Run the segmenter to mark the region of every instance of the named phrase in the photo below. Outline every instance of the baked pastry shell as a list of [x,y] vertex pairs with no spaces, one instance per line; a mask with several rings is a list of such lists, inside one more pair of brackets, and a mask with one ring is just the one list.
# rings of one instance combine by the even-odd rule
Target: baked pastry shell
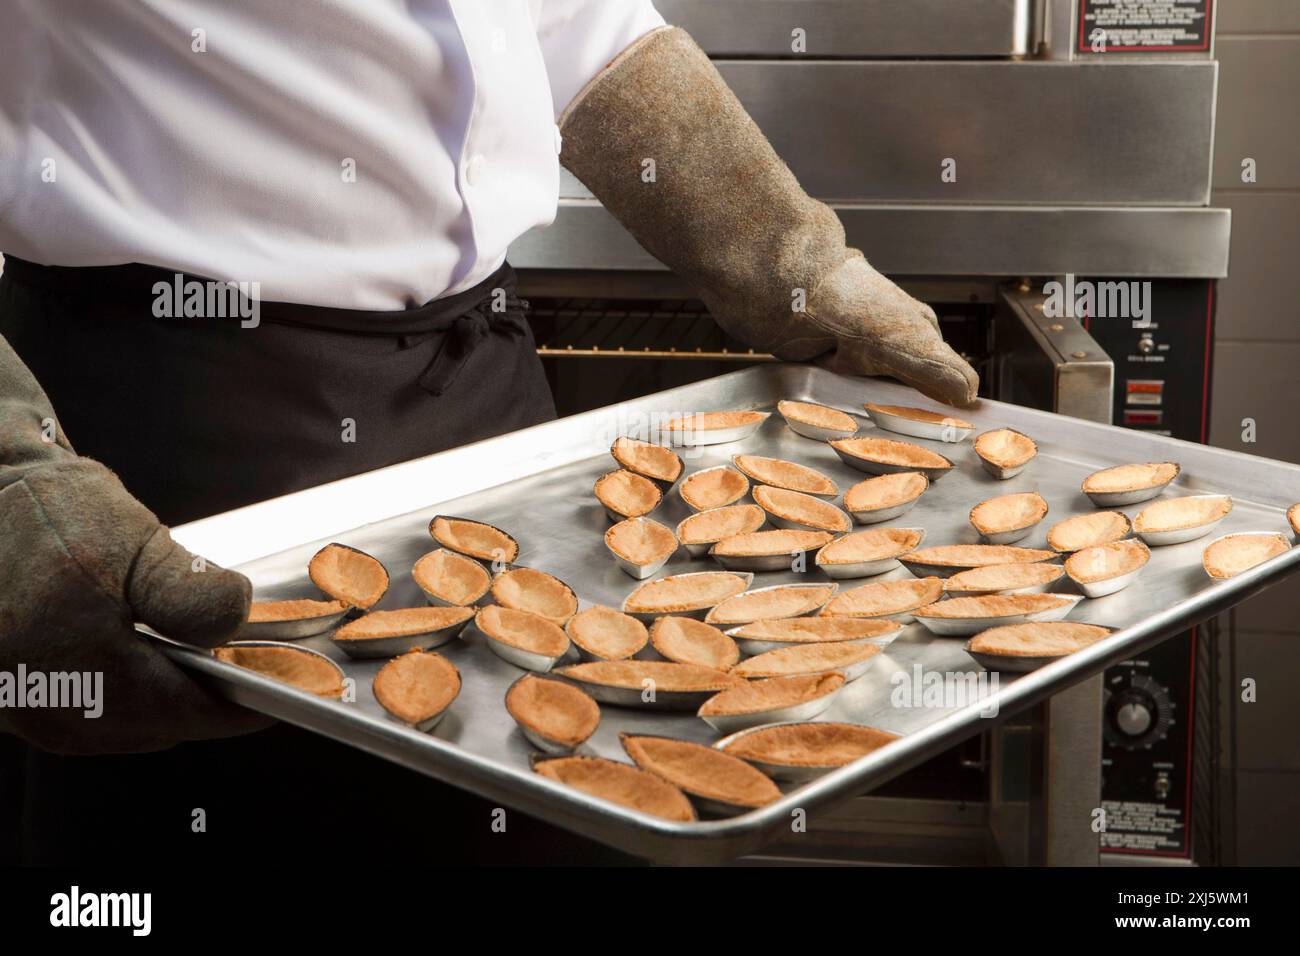
[[640,475],[655,483],[662,492],[668,492],[682,476],[685,470],[684,463],[681,457],[665,446],[657,446],[662,448],[676,460],[676,472],[671,478],[662,478],[647,473],[634,465],[629,458],[620,457],[618,450],[619,441],[625,438],[629,441],[639,442],[646,445],[655,444],[626,436],[620,436],[610,445],[610,453],[613,458],[620,468]]
[[1200,538],[1210,533],[1232,512],[1232,501],[1231,496],[1208,494],[1187,496],[1180,499],[1170,499],[1170,503],[1179,501],[1194,500],[1227,501],[1228,507],[1224,513],[1207,521],[1175,527],[1148,529],[1144,530],[1137,525],[1145,512],[1140,513],[1132,524],[1132,529],[1143,542],[1149,546],[1164,546],[1182,543]]
[[[629,609],[628,600],[636,594],[635,590],[625,598],[620,607],[622,612],[645,623],[651,623],[658,617],[671,614],[684,616],[702,620],[717,602],[698,607],[683,608],[679,610],[668,610],[658,609],[646,611]],[[671,575],[657,580],[679,579],[704,574],[713,575],[727,572],[708,571],[706,572],[690,572],[683,574]],[[748,572],[729,572],[746,581],[742,591],[748,589],[753,580],[753,574]]]
[[[797,560],[802,561],[805,567],[812,564],[816,554],[828,541],[802,549],[781,552],[773,554],[745,555],[716,553],[717,542],[709,547],[708,554],[725,569],[736,572],[759,572],[789,570],[793,562]],[[802,530],[821,530],[819,529],[798,529]]]
[[824,574],[833,579],[850,579],[874,576],[888,572],[900,566],[899,557],[922,545],[926,536],[926,528],[901,528],[896,530],[912,532],[917,535],[917,540],[905,549],[899,549],[897,554],[879,558],[849,562],[835,562],[823,561],[823,551],[831,542],[818,552],[815,562],[817,566]]
[[[818,405],[821,403],[809,402],[795,402],[783,400],[778,403],[777,408],[790,429],[800,436],[818,441],[826,441],[833,438],[851,437],[859,431],[856,422],[852,429],[841,429],[800,420],[795,413],[794,404]],[[847,413],[829,406],[821,406],[843,414]]]
[[[602,506],[608,519],[615,523],[629,518],[642,517],[652,514],[662,504],[663,496],[663,489],[655,480],[624,468],[619,468],[601,475],[593,484],[593,494]],[[616,475],[621,471],[625,471],[649,482],[653,488],[656,497],[653,505],[648,510],[635,512],[627,511],[611,503],[601,496],[599,490],[603,482],[612,475]]]
[[[869,403],[865,403],[864,408],[870,418],[879,428],[895,433],[917,438],[955,443],[963,441],[974,431],[974,424],[946,415],[947,421],[933,421],[931,417],[940,414],[925,409],[903,408]],[[921,412],[922,416],[899,414],[904,411]]]
[[[792,488],[785,484],[771,480],[771,475],[766,478],[753,472],[747,471],[738,459],[747,456],[742,454],[732,455],[730,467],[744,475],[753,484],[761,484],[798,492],[820,498],[832,499],[839,494],[839,489],[834,480],[819,469],[796,462],[791,462],[787,459],[775,459],[787,462],[817,473],[826,479],[830,483],[830,487],[821,491],[811,491],[801,488]],[[747,455],[754,458],[770,458],[773,456],[761,455]]]
[[[759,489],[772,486],[755,486],[753,496],[756,505],[763,510],[769,523],[777,529],[794,530],[827,531],[834,534],[844,534],[852,527],[853,521],[848,514],[820,497],[801,492],[790,492],[794,494],[802,494],[823,504],[843,519],[843,528],[836,528],[807,523],[785,515],[775,509],[775,505],[765,505],[759,499]],[[790,489],[776,489],[784,492]]]
[[831,690],[811,699],[794,704],[749,713],[698,715],[719,734],[731,734],[744,729],[779,722],[799,722],[811,720],[825,712],[842,692],[848,683],[847,679],[836,684]]
[[[229,642],[213,649],[228,648],[278,648],[310,656],[329,665],[337,677],[341,688],[345,674],[337,663],[324,654],[300,645],[264,640],[239,640]],[[260,678],[272,682],[279,688],[288,687],[309,697],[320,699],[336,699],[332,697],[324,697],[285,681],[280,680],[256,669],[229,662],[222,661],[214,655],[214,659],[223,664],[240,669],[243,672],[254,674]]]
[[1216,539],[1206,546],[1202,554],[1202,567],[1209,576],[1216,580],[1226,580],[1253,569],[1263,563],[1262,561],[1250,567],[1228,574],[1223,573],[1224,569],[1216,567],[1212,563],[1211,552],[1222,547],[1222,542],[1240,538],[1254,538],[1277,539],[1283,547],[1274,558],[1288,551],[1290,545],[1284,536],[1275,532],[1236,532]]
[[[1054,524],[1048,531],[1047,538],[1047,547],[1061,554],[1067,555],[1088,547],[1098,546],[1126,539],[1133,531],[1133,524],[1131,519],[1122,512],[1114,511],[1101,511],[1088,514],[1072,516]],[[1124,532],[1118,538],[1108,538],[1104,540],[1098,540],[1080,547],[1063,547],[1052,541],[1053,535],[1060,526],[1080,518],[1091,518],[1099,515],[1118,515],[1124,521]]]
[[873,635],[864,635],[840,640],[784,640],[771,636],[756,637],[746,636],[740,632],[751,625],[739,625],[724,632],[727,636],[731,637],[746,656],[753,656],[770,651],[812,643],[868,643],[884,649],[902,633],[903,623],[887,618],[841,618],[842,620],[877,623],[889,626],[889,629]]
[[[900,563],[910,571],[915,577],[934,577],[947,578],[961,571],[986,566],[988,564],[957,564],[933,563],[915,559],[909,559],[908,555],[904,555],[899,558]],[[988,562],[991,563],[1039,563],[1050,560],[1058,555],[1045,551],[1042,556],[1031,561],[1027,560],[1020,562]],[[1036,551],[1043,549],[1026,549]]]
[[945,581],[945,593],[951,597],[1002,594],[1008,595],[1034,593],[1044,593],[1048,591],[1066,575],[1063,565],[1040,562],[1034,563],[1014,563],[1003,565],[991,565],[986,567],[1051,569],[1050,575],[1043,580],[1017,586],[998,588],[989,588],[980,586],[970,587],[963,587],[961,581],[955,586],[951,586],[959,575],[953,575]]
[[946,461],[946,465],[921,466],[914,463],[891,463],[868,457],[854,452],[846,448],[841,440],[833,440],[828,443],[842,461],[849,466],[866,473],[876,475],[892,474],[904,472],[917,472],[922,474],[932,483],[953,470],[954,466],[951,461],[940,455]]
[[[979,635],[975,635],[963,645],[963,649],[978,663],[988,671],[1015,673],[1025,673],[1070,656],[1070,654],[1059,655],[1037,656],[997,654],[972,650],[970,644]],[[1114,628],[1106,628],[1110,634],[1116,633]]]
[[[977,437],[973,445],[976,455],[986,472],[998,480],[1007,480],[1020,474],[1038,456],[1038,446],[1034,439],[1014,429],[1000,428],[983,433]],[[1026,440],[1032,447],[1032,454],[1022,462],[1016,463],[1005,459],[1000,461],[987,457],[980,447],[980,440],[986,436],[1000,431],[1010,432]]]
[[[839,764],[835,766],[799,765],[780,763],[736,755],[775,780],[788,783],[806,783],[839,768]],[[731,734],[712,745],[723,752],[730,752],[729,748],[735,743],[750,734],[773,727],[787,726],[798,727],[809,722],[804,720],[774,722],[764,725],[747,728]],[[894,739],[899,739],[899,735],[879,730],[882,735],[887,734]]]
[[[695,807],[689,797],[674,785],[649,771],[632,764],[583,753],[576,753],[569,755],[550,755],[542,753],[532,753],[530,757],[530,765],[534,773],[541,775],[540,765],[557,760],[570,760],[591,761],[599,764],[623,767],[643,775],[657,786],[669,788],[682,798],[683,808],[689,815],[689,822],[694,822],[699,819]],[[547,783],[581,793],[586,798],[599,801],[632,813],[641,813],[658,824],[666,820],[673,823],[680,822],[675,818],[651,813],[595,793],[589,792],[567,781],[553,780],[547,778]]]
[[772,412],[758,412],[751,410],[737,410],[751,420],[722,427],[698,427],[694,414],[682,416],[684,428],[662,428],[659,434],[667,436],[669,443],[675,447],[693,447],[729,443],[743,440],[750,437],[758,431],[770,416]]
[[1181,464],[1174,462],[1152,463],[1173,465],[1173,472],[1169,479],[1150,484],[1112,491],[1089,491],[1086,486],[1088,481],[1096,475],[1120,466],[1111,466],[1090,474],[1080,485],[1081,489],[1096,506],[1106,508],[1121,507],[1145,501],[1156,497],[1178,478],[1181,472]]
[[[354,608],[342,601],[321,601],[312,603],[321,605],[320,610],[325,610],[325,605],[336,605],[324,614],[313,614],[277,620],[244,623],[238,632],[240,641],[294,641],[317,635],[332,629],[353,612]],[[267,604],[280,602],[257,602]]]
[[[459,621],[417,633],[387,637],[352,639],[340,639],[337,634],[331,635],[330,641],[349,657],[356,659],[370,659],[394,657],[412,650],[429,650],[445,645],[458,637],[474,616],[471,612]],[[467,612],[473,609],[464,608]]]
[[[490,650],[507,662],[523,669],[539,673],[548,673],[553,667],[569,658],[572,653],[573,645],[565,633],[565,650],[554,656],[517,646],[492,635],[481,624],[484,609],[480,609],[474,618],[474,628],[483,638]],[[538,615],[533,615],[554,624],[556,623]]]
[[[696,690],[667,690],[655,687],[653,700],[646,700],[643,696],[645,690],[642,686],[626,687],[584,679],[579,675],[568,674],[567,669],[559,675],[579,686],[590,696],[598,702],[615,706],[653,711],[698,711],[705,701],[719,692],[720,688],[715,687]],[[649,662],[670,664],[674,666],[689,667],[693,665],[677,665],[672,662]],[[718,672],[720,676],[726,677],[726,672]],[[740,681],[739,676],[729,680]]]
[[[580,627],[574,627],[575,623],[586,611],[579,611],[564,624],[564,629],[579,660],[586,661],[615,660],[623,660],[635,658],[641,653],[649,642],[650,635],[648,628],[644,633],[644,640],[630,653],[616,657],[608,657],[587,646],[577,637]],[[629,615],[625,615],[637,623],[643,625],[641,621]],[[587,612],[593,609],[588,607]]]
[[[353,605],[355,613],[361,613],[375,606],[387,591],[390,584],[390,577],[382,562],[364,551],[335,542],[322,547],[310,560],[308,566],[309,577],[316,586],[331,599],[340,600]],[[383,586],[377,593],[370,595],[363,601],[352,601],[342,595],[343,588],[337,586],[342,582],[324,580],[324,569],[318,567],[318,562],[330,551],[350,552],[353,557],[371,565],[382,574]]]
[[509,554],[501,557],[501,565],[507,569],[518,559],[519,547],[517,540],[507,532],[491,524],[473,519],[449,515],[436,515],[430,522],[428,527],[430,535],[442,548],[458,553],[491,567],[495,563],[493,558],[489,556],[480,556],[458,548],[447,542],[439,541],[434,533],[434,529],[438,520],[465,522],[486,527],[504,536],[509,543]]
[[[711,631],[716,632],[715,642],[723,649],[726,662],[721,665],[715,663],[692,660],[678,648],[670,646],[671,641],[663,636],[664,622],[673,620],[675,616],[665,616],[656,620],[649,630],[649,641],[654,650],[663,658],[673,662],[695,664],[720,670],[728,670],[739,662],[741,651],[735,641],[714,625],[706,625]],[[692,626],[698,622],[691,621]],[[706,626],[699,623],[700,628]]]
[[760,506],[734,503],[717,508],[698,511],[681,520],[674,529],[674,533],[682,546],[693,559],[707,556],[709,551],[715,543],[730,535],[710,539],[702,541],[689,542],[683,541],[683,526],[697,515],[705,515],[730,507],[751,507],[757,510],[758,516],[758,522],[739,533],[746,533],[763,529],[767,524],[767,514]]
[[930,479],[921,472],[913,472],[923,479],[924,485],[915,495],[906,499],[873,508],[850,508],[847,501],[847,491],[844,507],[857,523],[864,525],[880,523],[899,517],[912,509],[930,487]]
[[[929,598],[917,598],[913,595],[912,603],[900,610],[869,615],[855,614],[836,614],[824,607],[818,616],[840,616],[874,620],[880,620],[896,622],[902,624],[912,623],[915,619],[914,612],[918,609],[943,598],[942,587],[931,601]],[[918,577],[915,582],[908,582],[909,585],[925,580]],[[863,587],[873,586],[880,582],[870,582]],[[852,593],[855,589],[850,589],[842,594]],[[939,577],[936,575],[929,575],[925,577]]]
[[[677,487],[677,494],[686,506],[694,512],[699,512],[713,510],[740,502],[749,493],[750,479],[746,475],[729,465],[720,465],[702,469],[687,476]],[[740,478],[743,484],[739,493],[729,500],[706,508],[696,502],[692,502],[687,496],[687,488],[690,480],[699,475],[709,474],[714,472],[730,472]]]
[[1129,570],[1094,580],[1087,581],[1081,580],[1072,573],[1069,566],[1070,561],[1092,549],[1077,550],[1066,562],[1066,571],[1072,582],[1089,598],[1099,598],[1115,593],[1129,586],[1149,563],[1150,552],[1146,545],[1136,539],[1124,539],[1098,548],[1112,548],[1116,545],[1122,545],[1126,548],[1140,549],[1142,556],[1141,563]]
[[[784,672],[776,674],[738,673],[737,677],[753,680],[767,679],[771,677],[800,676],[804,675],[838,673],[844,676],[845,684],[855,681],[874,665],[880,656],[881,649],[877,646],[871,645],[864,649],[865,653],[860,659],[849,663],[824,667],[810,667],[805,670]],[[796,645],[787,645],[787,649],[822,647],[815,642]],[[738,667],[758,661],[762,664],[761,655],[755,655],[742,662]],[[832,646],[838,648],[846,645],[846,642],[835,642]],[[853,646],[862,646],[868,642],[851,642]]]
[[584,693],[581,689],[569,683],[550,677],[544,677],[531,673],[526,673],[515,680],[507,689],[504,700],[507,712],[515,722],[523,736],[534,746],[545,754],[553,756],[566,756],[575,753],[595,732],[599,726],[599,708],[597,708],[597,720],[590,730],[581,740],[573,741],[560,740],[547,736],[521,719],[508,704],[517,685],[529,680],[543,680],[569,688],[578,693]]
[[981,502],[971,509],[969,516],[970,522],[985,543],[999,545],[1011,544],[1028,536],[1046,517],[1049,511],[1049,507],[1045,499],[1033,492],[1015,493],[1016,494],[1034,495],[1042,504],[1036,515],[1027,522],[1011,526],[1007,524],[995,525],[977,520],[977,511],[988,503],[1008,496],[998,496]]
[[610,533],[616,525],[611,527],[604,536],[604,542],[618,567],[635,579],[643,580],[652,576],[663,568],[679,547],[675,532],[660,523],[644,517],[626,519],[618,524],[645,522],[658,525],[674,537],[673,544],[671,549],[647,562],[642,563],[617,551],[611,542]]
[[[747,590],[728,599],[729,600],[746,596],[781,590],[823,590],[828,592],[820,602],[794,617],[813,615],[833,598],[838,589],[838,585],[831,582],[807,582],[778,584]],[[715,626],[741,626],[754,621],[732,621],[720,622],[714,619],[715,613],[722,603],[709,610],[703,619],[705,623]]]
[[[482,589],[465,604],[460,604],[448,600],[425,587],[424,583],[415,575],[413,567],[413,578],[431,606],[472,606],[483,600],[488,593],[491,583],[491,573],[485,571]],[[416,564],[433,554],[441,553],[471,562],[478,568],[483,569],[482,563],[473,558],[452,550],[442,547],[427,553],[417,560]]]
[[[744,804],[735,804],[713,796],[706,796],[679,783],[668,781],[676,786],[686,794],[701,816],[720,817],[729,817],[749,812],[757,808]],[[620,734],[621,741],[628,737],[671,739],[662,735],[646,734],[630,734],[625,732]],[[655,772],[647,767],[640,767],[648,772]],[[740,759],[726,755],[735,761]]]
[[[485,602],[516,610],[527,611],[547,620],[562,628],[573,615],[577,613],[580,603],[577,595],[573,588],[557,577],[540,569],[521,566],[516,566],[494,576],[488,593],[489,597]],[[519,602],[511,603],[502,600],[500,588],[504,587],[510,576],[510,572],[532,572],[559,585],[568,600],[568,606],[572,608],[562,617],[557,617],[533,610],[529,607],[518,606]]]
[[[376,700],[384,707],[386,713],[419,731],[425,733],[433,731],[441,722],[458,698],[463,686],[463,680],[458,670],[452,662],[439,655],[433,655],[439,658],[450,670],[455,675],[457,683],[456,691],[441,709],[413,723],[390,711],[384,704],[378,692],[375,691]],[[397,657],[384,666],[387,667],[397,662]],[[383,673],[384,667],[376,674],[375,681]]]
[[923,608],[916,613],[916,620],[937,636],[970,636],[993,627],[1036,621],[1053,621],[1065,619],[1083,598],[1081,595],[1062,595],[1062,602],[1059,606],[1036,611],[1007,615],[985,617],[955,618],[934,617],[922,614]]

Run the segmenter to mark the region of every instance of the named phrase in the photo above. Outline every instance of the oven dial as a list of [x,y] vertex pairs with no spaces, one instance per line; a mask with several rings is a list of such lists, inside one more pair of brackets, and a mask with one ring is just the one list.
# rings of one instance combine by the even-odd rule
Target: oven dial
[[1148,677],[1134,673],[1113,677],[1107,689],[1105,708],[1105,734],[1111,743],[1130,749],[1146,747],[1164,738],[1171,723],[1172,709],[1168,690]]
[[1140,337],[1137,347],[1140,354],[1147,355],[1152,354],[1156,348],[1156,344],[1153,337],[1150,333],[1144,333]]

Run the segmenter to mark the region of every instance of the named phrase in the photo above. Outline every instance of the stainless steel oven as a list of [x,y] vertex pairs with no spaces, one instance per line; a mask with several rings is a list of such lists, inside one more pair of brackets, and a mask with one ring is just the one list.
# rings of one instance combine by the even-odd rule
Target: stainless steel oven
[[[1214,58],[1214,0],[1114,3],[1097,0],[657,0],[663,15],[693,33],[806,188],[838,211],[850,239],[877,267],[936,308],[948,338],[980,371],[987,394],[996,398],[1197,441],[1207,439],[1215,281],[1227,273],[1230,213],[1209,205],[1218,68]],[[814,824],[816,840],[799,842],[801,856],[858,861],[1097,863],[1099,841],[1107,862],[1213,860],[1213,749],[1197,742],[1213,739],[1212,636],[1202,627],[1087,682]],[[565,177],[557,222],[520,238],[511,251],[562,415],[770,360],[722,334],[687,288],[644,251],[576,180]],[[1101,838],[1081,839],[1052,822],[1103,805],[1114,824]],[[1143,307],[1106,308],[1107,297],[1131,291]]]

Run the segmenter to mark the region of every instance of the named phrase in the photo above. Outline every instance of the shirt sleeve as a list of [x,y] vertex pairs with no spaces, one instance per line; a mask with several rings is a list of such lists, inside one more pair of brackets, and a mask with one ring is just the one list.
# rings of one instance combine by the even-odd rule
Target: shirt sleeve
[[542,0],[537,21],[537,35],[547,71],[557,118],[592,78],[637,39],[666,23],[649,0]]

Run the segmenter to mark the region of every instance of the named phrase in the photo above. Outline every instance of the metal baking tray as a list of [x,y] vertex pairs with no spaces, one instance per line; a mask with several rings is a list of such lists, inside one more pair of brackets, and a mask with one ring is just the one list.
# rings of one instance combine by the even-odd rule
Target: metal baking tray
[[[923,671],[962,674],[980,671],[958,639],[935,637],[918,624],[908,625],[868,672],[845,690],[821,719],[863,723],[902,735],[902,739],[852,764],[792,790],[775,804],[728,819],[674,824],[600,801],[529,772],[531,749],[504,709],[504,693],[522,672],[491,653],[477,637],[441,648],[463,673],[463,691],[434,733],[418,733],[388,717],[371,694],[371,679],[382,662],[349,661],[323,636],[301,642],[336,659],[358,686],[354,703],[321,700],[212,658],[208,652],[164,644],[176,661],[217,681],[224,694],[247,706],[374,753],[507,806],[657,862],[715,863],[755,850],[790,822],[797,808],[813,815],[841,799],[864,793],[986,726],[982,721],[1023,709],[1255,594],[1300,569],[1297,547],[1227,582],[1212,582],[1199,564],[1209,538],[1157,549],[1134,585],[1112,596],[1082,602],[1069,617],[1121,629],[1103,642],[1026,675],[1001,674],[996,694],[960,707],[894,707],[894,677]],[[865,435],[873,432],[861,403],[925,404],[917,393],[886,380],[839,377],[816,366],[772,364],[748,369],[401,464],[177,527],[174,536],[192,550],[249,575],[260,599],[319,596],[307,578],[307,561],[322,544],[336,540],[373,554],[386,564],[393,582],[380,607],[419,606],[425,599],[408,573],[418,556],[435,547],[426,527],[436,513],[474,517],[510,531],[522,544],[518,563],[547,570],[575,588],[583,603],[616,606],[638,583],[616,567],[602,540],[608,519],[591,492],[595,479],[612,467],[608,446],[618,434],[641,434],[656,417],[723,409],[772,409],[779,398],[815,400],[859,415]],[[958,413],[982,430],[1008,425],[1038,441],[1039,457],[1014,480],[996,481],[981,468],[971,444],[917,440],[957,462],[900,522],[927,528],[927,545],[976,542],[967,512],[985,497],[1036,489],[1050,502],[1050,514],[1020,546],[1043,547],[1047,528],[1067,516],[1095,510],[1079,489],[1084,476],[1104,466],[1133,461],[1180,461],[1183,473],[1167,494],[1231,493],[1236,506],[1212,536],[1251,529],[1289,533],[1283,510],[1300,498],[1300,466],[989,401]],[[842,463],[828,445],[797,436],[774,414],[754,436],[738,443],[682,450],[688,474],[746,452],[789,458],[825,470],[844,490],[865,476]],[[719,736],[693,714],[653,714],[604,705],[600,728],[587,747],[599,755],[625,760],[618,732],[661,734],[712,744]],[[682,548],[659,574],[716,568],[707,558],[692,560]],[[684,502],[671,493],[653,516],[672,528],[686,513]],[[759,573],[754,586],[821,577],[811,564],[808,573]],[[876,580],[908,577],[901,567]]]

